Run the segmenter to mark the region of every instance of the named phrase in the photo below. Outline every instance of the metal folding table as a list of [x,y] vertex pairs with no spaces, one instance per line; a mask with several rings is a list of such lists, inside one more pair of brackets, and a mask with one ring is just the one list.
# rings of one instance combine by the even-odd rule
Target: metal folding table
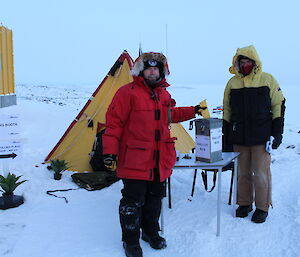
[[[237,166],[238,160],[237,158],[239,154],[238,152],[222,152],[222,160],[212,163],[196,161],[194,154],[190,154],[191,159],[179,159],[175,164],[172,170],[181,169],[200,169],[209,170],[218,169],[218,181],[217,214],[217,236],[220,236],[220,218],[221,202],[221,198],[222,168],[229,164],[230,162],[234,161],[234,168],[233,197],[233,202],[232,207],[233,211],[233,215],[235,218],[236,200],[236,196],[237,174]],[[169,208],[171,201],[171,197],[170,199],[171,193],[170,180],[168,180]]]

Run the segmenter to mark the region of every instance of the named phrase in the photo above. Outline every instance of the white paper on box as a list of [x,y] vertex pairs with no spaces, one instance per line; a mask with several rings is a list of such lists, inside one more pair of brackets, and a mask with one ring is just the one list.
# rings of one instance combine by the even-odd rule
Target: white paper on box
[[222,128],[214,128],[216,129],[211,129],[210,134],[211,132],[211,152],[215,152],[223,150],[222,149]]
[[196,135],[196,157],[202,157],[200,158],[210,159],[210,137],[208,136],[200,135]]

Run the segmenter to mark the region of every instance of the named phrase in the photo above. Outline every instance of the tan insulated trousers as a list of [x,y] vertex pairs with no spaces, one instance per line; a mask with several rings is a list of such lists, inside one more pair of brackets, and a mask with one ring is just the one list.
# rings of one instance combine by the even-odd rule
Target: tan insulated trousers
[[254,199],[256,207],[257,208],[264,211],[268,211],[269,207],[272,203],[271,188],[271,183],[270,162],[271,158],[269,153],[267,153],[265,149],[265,145],[246,146],[238,145],[234,145],[234,152],[240,152],[238,159],[238,165],[237,200],[237,204],[243,206],[252,204]]

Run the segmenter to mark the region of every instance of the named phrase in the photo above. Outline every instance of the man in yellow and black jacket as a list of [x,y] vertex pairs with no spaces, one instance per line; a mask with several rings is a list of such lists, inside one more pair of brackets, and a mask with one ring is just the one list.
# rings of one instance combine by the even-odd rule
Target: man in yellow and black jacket
[[236,216],[243,218],[247,216],[252,210],[252,204],[255,200],[256,209],[252,217],[252,221],[256,223],[262,223],[267,219],[269,207],[272,203],[271,190],[270,155],[266,150],[266,144],[272,135],[274,139],[271,148],[276,149],[281,145],[284,123],[285,99],[279,85],[273,76],[262,71],[262,65],[255,48],[251,45],[243,48],[238,48],[229,71],[235,75],[229,80],[225,89],[223,103],[224,107],[223,122],[225,150],[229,150],[233,145],[233,150],[240,153],[238,160],[238,168],[237,203],[239,206],[236,212]]

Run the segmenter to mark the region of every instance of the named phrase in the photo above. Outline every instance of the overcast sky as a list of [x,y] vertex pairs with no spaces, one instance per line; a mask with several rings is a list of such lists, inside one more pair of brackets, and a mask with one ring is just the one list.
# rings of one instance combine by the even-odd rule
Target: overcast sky
[[171,74],[169,81],[174,84],[225,84],[231,76],[228,69],[237,48],[254,44],[263,63],[263,70],[274,75],[281,85],[299,84],[300,39],[300,0],[260,0],[244,1],[229,0],[209,1],[193,0],[178,1],[172,0],[135,1],[67,0],[0,0],[0,23],[13,30],[14,45],[15,77],[16,83],[28,83],[53,85],[60,84],[79,86],[99,84],[119,55],[126,49],[134,60],[137,56],[140,41],[143,51],[158,51],[168,55]]

